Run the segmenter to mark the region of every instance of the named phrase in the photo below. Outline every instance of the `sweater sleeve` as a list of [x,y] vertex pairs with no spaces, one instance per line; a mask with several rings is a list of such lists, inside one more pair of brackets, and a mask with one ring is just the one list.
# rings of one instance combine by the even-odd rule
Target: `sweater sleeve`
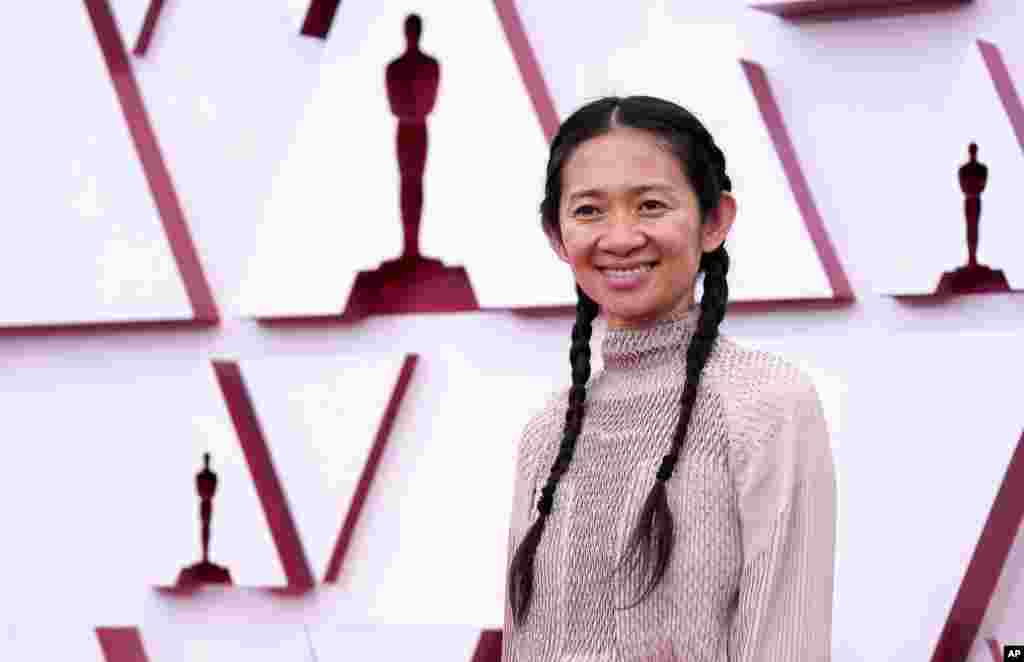
[[530,509],[536,507],[533,481],[537,459],[534,451],[538,442],[539,425],[545,420],[543,411],[531,419],[525,427],[517,448],[513,481],[512,486],[513,500],[508,534],[504,581],[504,618],[501,662],[517,662],[518,658],[513,645],[514,626],[508,592],[508,572],[511,560],[520,541],[525,534],[528,523],[532,521]]
[[741,435],[730,448],[729,461],[737,500],[742,538],[743,562],[736,608],[729,635],[730,662],[830,662],[831,642],[836,514],[836,484],[830,438],[820,400],[812,382],[805,378],[758,399],[741,423]]

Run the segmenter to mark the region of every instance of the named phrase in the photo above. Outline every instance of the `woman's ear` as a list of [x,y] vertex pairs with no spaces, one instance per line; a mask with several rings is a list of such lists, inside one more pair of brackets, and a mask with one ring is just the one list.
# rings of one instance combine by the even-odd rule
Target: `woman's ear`
[[716,209],[709,214],[708,221],[701,226],[701,240],[703,252],[713,252],[723,243],[733,224],[737,211],[737,202],[731,193],[723,191]]

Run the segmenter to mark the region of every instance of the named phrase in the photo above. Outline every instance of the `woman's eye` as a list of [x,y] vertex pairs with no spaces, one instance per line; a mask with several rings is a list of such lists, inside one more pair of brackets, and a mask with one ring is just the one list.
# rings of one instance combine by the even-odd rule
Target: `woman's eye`
[[[577,208],[573,213],[575,215],[581,215],[586,216],[591,214],[585,213],[585,210],[597,210],[593,205],[584,205]],[[667,205],[658,200],[650,199],[652,200],[645,200],[641,206],[651,203],[657,206],[666,207]]]

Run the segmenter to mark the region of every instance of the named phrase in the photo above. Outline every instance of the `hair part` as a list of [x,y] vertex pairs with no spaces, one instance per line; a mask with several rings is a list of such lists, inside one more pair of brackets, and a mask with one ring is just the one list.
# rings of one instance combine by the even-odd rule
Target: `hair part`
[[[563,166],[581,143],[623,126],[654,132],[674,155],[697,196],[703,224],[717,207],[722,191],[731,191],[731,182],[725,170],[725,157],[705,127],[691,112],[671,102],[651,96],[607,97],[594,100],[574,112],[561,126],[551,144],[545,184],[545,196],[540,205],[542,231],[562,242],[559,220]],[[628,609],[642,602],[662,579],[670,561],[676,537],[664,483],[671,477],[682,448],[695,404],[700,377],[710,355],[727,308],[729,258],[723,242],[715,251],[702,253],[699,270],[705,273],[700,317],[686,353],[686,377],[681,399],[681,412],[672,443],[657,472],[657,479],[644,503],[614,574],[625,568],[639,571],[639,578],[647,583],[640,596]],[[508,596],[516,626],[520,626],[528,612],[533,592],[534,560],[553,502],[558,481],[569,467],[582,426],[585,409],[586,385],[590,375],[590,337],[600,307],[577,285],[577,313],[572,332],[570,358],[572,381],[561,446],[537,505],[539,516],[527,531],[511,559],[508,574]]]

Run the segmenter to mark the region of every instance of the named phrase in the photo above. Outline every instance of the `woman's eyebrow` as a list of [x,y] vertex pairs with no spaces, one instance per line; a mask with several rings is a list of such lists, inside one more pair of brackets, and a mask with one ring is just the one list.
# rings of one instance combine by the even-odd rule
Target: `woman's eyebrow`
[[[648,184],[632,187],[628,192],[638,194],[653,190],[661,190],[667,193],[671,193],[673,189],[672,186],[664,184]],[[592,188],[574,192],[569,197],[567,201],[571,203],[574,199],[582,197],[591,196],[601,197],[605,194],[601,189]]]

